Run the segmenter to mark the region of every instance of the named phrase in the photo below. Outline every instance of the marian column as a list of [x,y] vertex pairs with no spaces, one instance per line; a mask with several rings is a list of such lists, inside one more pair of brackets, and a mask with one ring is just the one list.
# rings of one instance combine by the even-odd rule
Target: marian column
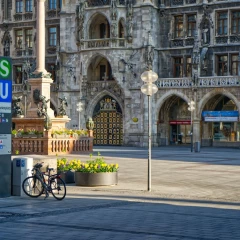
[[[51,78],[51,74],[46,71],[45,66],[45,49],[46,51],[45,44],[45,0],[37,0],[37,22],[36,35],[37,33],[36,42],[36,68],[34,72],[30,74],[30,78],[28,81],[31,87],[31,105],[27,112],[27,117],[37,117],[37,105],[39,102],[38,96],[40,95],[44,96],[46,100],[50,99],[50,85],[53,82]],[[54,118],[54,114],[52,109],[50,109],[50,100],[47,103],[47,113],[50,118]]]
[[44,73],[48,72],[45,69],[45,0],[37,0],[37,26],[36,30],[37,34],[37,40],[36,38],[37,43],[36,46],[37,44],[36,51],[37,49],[36,64],[36,68],[35,73]]

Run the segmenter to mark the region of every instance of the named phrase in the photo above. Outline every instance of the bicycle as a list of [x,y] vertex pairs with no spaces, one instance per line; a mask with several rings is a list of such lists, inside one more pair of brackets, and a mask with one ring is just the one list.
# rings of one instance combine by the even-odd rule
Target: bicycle
[[[43,165],[40,163],[38,163],[33,167],[32,172],[32,176],[30,176],[25,179],[24,180],[22,184],[22,188],[25,194],[30,197],[36,198],[40,196],[44,193],[46,194],[45,199],[49,196],[49,193],[51,193],[55,199],[60,200],[64,199],[66,195],[66,188],[65,183],[61,178],[59,174],[55,174],[51,175],[51,171],[53,171],[53,168],[48,168],[47,170],[48,174],[45,173],[40,171],[40,169]],[[47,181],[45,180],[45,176],[47,177]]]

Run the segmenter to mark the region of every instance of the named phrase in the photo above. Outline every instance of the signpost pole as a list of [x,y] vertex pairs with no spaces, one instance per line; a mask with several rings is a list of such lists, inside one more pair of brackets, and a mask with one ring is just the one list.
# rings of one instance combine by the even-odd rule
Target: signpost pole
[[12,62],[10,58],[6,57],[0,57],[0,197],[7,197],[11,196],[11,138],[12,116],[12,105],[11,107],[12,99]]

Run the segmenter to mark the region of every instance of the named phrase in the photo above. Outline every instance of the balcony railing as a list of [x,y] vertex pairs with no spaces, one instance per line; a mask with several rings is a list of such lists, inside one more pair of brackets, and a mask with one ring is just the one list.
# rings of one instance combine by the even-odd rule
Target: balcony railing
[[[200,87],[227,87],[240,86],[240,76],[214,76],[210,77],[199,77],[198,80],[197,86]],[[161,78],[163,79],[159,79],[155,82],[159,89],[160,88],[189,88],[193,86],[192,78]]]
[[16,93],[23,92],[23,85],[21,84],[12,84],[12,93]]
[[174,47],[179,47],[190,46],[194,45],[194,38],[192,37],[186,37],[188,38],[180,39],[172,39],[171,42],[171,46]]
[[199,78],[199,83],[197,84],[201,87],[225,87],[240,86],[240,76],[215,76],[213,77],[203,77]]
[[119,47],[125,47],[126,45],[126,40],[123,38],[109,39],[111,38],[107,38],[103,39],[93,39],[85,40],[84,43],[84,49],[95,48],[102,48]]
[[44,137],[42,138],[32,138],[28,137],[30,138],[12,138],[12,151],[13,155],[16,151],[19,151],[19,154],[24,155],[28,154],[47,155],[66,154],[75,153],[88,152],[92,152],[93,146],[93,138],[85,137],[81,137],[83,138],[79,140],[73,139],[57,139]]

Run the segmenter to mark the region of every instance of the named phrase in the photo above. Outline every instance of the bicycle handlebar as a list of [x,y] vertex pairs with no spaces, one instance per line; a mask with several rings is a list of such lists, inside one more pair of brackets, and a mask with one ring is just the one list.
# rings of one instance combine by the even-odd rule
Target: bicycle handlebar
[[40,169],[43,165],[41,164],[43,163],[38,163],[34,165],[34,168]]

